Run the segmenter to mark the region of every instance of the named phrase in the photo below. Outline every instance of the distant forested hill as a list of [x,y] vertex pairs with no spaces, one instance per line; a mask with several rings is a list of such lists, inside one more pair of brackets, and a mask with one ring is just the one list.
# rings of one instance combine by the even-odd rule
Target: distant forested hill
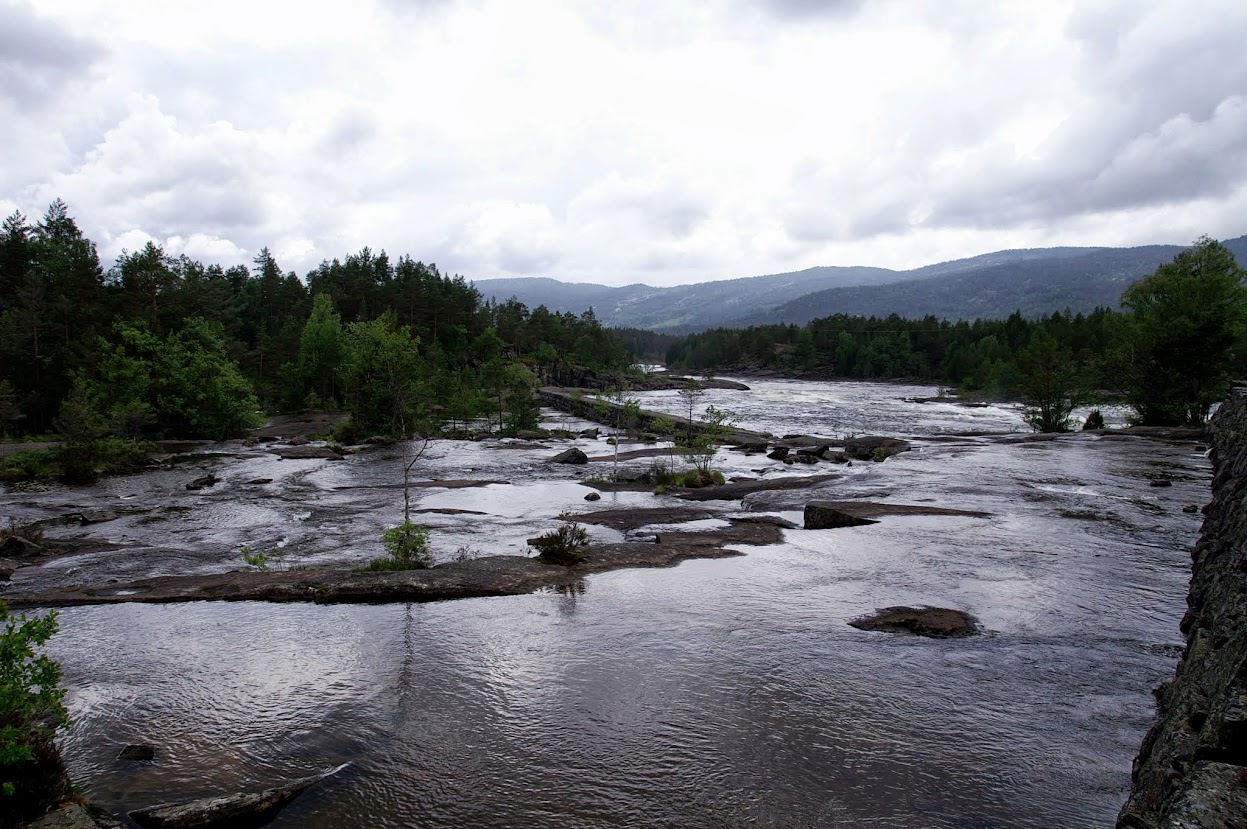
[[[607,325],[683,333],[719,326],[742,326],[772,323],[799,323],[834,314],[886,316],[893,313],[916,319],[928,315],[953,319],[1004,318],[1017,309],[1030,318],[1066,309],[1087,312],[1098,306],[1116,307],[1124,288],[1169,261],[1185,248],[1174,245],[1154,245],[1128,248],[1050,248],[1003,251],[901,271],[867,267],[819,267],[797,272],[663,288],[634,284],[620,288],[560,282],[552,279],[494,279],[475,282],[482,294],[502,301],[513,296],[530,307],[543,304],[553,310],[579,312],[592,305],[599,319]],[[1225,242],[1240,263],[1247,264],[1247,235]]]

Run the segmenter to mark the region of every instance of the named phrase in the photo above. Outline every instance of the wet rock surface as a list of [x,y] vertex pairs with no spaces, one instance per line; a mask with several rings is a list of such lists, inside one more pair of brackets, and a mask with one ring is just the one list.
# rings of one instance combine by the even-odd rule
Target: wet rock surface
[[301,460],[312,459],[343,460],[343,454],[328,447],[307,445],[296,445],[288,448],[284,447],[270,450],[284,460]]
[[946,608],[897,606],[882,609],[873,614],[850,621],[850,626],[867,631],[905,632],[923,636],[941,638],[964,637],[978,632],[974,618],[964,611]]
[[910,449],[911,445],[908,441],[897,438],[868,436],[848,439],[844,441],[844,452],[850,459],[881,461],[891,456]]
[[[712,537],[674,534],[669,543],[643,543],[631,542],[591,545],[585,562],[572,568],[547,564],[535,558],[496,556],[444,563],[428,569],[391,572],[360,572],[336,570],[244,571],[198,576],[165,576],[100,586],[75,586],[39,592],[11,594],[6,598],[13,607],[79,606],[135,602],[156,603],[222,601],[314,602],[319,604],[421,602],[523,594],[542,588],[571,583],[584,574],[628,567],[665,567],[689,558],[712,558],[739,555],[736,551],[721,549],[721,545],[749,538],[774,539],[779,529],[753,524],[763,528]],[[745,543],[772,543],[768,539]]]
[[588,462],[588,456],[580,449],[574,447],[568,449],[549,459],[548,463],[559,464],[584,464]]
[[875,520],[856,516],[828,504],[812,502],[806,505],[803,515],[805,529],[834,529],[848,527],[868,525],[878,523]]
[[130,812],[130,816],[142,829],[249,829],[262,826],[272,821],[280,811],[307,789],[344,769],[346,764],[315,775],[299,779],[284,785],[257,792],[207,798],[179,804],[163,804]]
[[1212,421],[1213,499],[1206,512],[1202,535],[1195,548],[1187,611],[1181,626],[1186,638],[1186,649],[1174,679],[1159,696],[1161,717],[1144,739],[1133,769],[1131,795],[1118,817],[1118,829],[1159,829],[1163,827],[1247,827],[1247,506],[1247,398],[1241,387],[1222,405]]

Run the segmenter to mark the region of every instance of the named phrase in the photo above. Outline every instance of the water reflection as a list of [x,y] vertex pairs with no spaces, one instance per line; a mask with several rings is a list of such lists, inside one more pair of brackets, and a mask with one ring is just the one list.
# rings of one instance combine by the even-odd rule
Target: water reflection
[[[1154,711],[1149,689],[1172,673],[1196,517],[1180,510],[1207,497],[1208,461],[1188,447],[1082,438],[1024,448],[977,440],[924,444],[883,464],[858,465],[827,486],[836,498],[870,497],[982,510],[989,518],[892,516],[871,527],[786,532],[784,542],[731,559],[691,561],[674,568],[609,572],[535,595],[431,604],[327,607],[240,603],[67,609],[52,651],[64,664],[74,727],[63,742],[70,767],[92,796],[118,812],[165,800],[261,786],[350,760],[344,774],[300,798],[274,827],[726,826],[1085,827],[1109,825],[1125,793],[1131,760]],[[584,494],[538,450],[496,450],[476,445],[438,450],[427,473],[451,478],[476,465],[510,484],[422,494],[421,506],[477,510],[485,515],[430,514],[440,534],[508,539],[534,530]],[[332,555],[329,544],[358,545],[360,556],[394,513],[395,489],[333,489],[384,482],[393,470],[356,461],[288,469],[307,490],[263,507],[313,515],[279,527],[310,555]],[[983,636],[944,642],[858,631],[845,622],[880,606],[930,603],[966,608],[981,621]],[[776,384],[774,395],[737,407],[765,409],[776,431],[814,431],[811,403],[839,407],[853,389]],[[963,415],[871,398],[857,408],[878,417],[938,432]],[[202,531],[227,510],[247,523],[260,513],[221,504],[229,490],[200,499],[185,518]],[[159,759],[140,768],[115,759],[127,742],[152,742]],[[782,493],[749,503],[798,518],[803,494]],[[323,514],[342,530],[322,548],[314,526]],[[721,457],[744,474],[768,461],[734,454]],[[1163,490],[1146,486],[1160,468],[1175,484]],[[654,505],[656,498],[632,493],[619,506]],[[973,409],[968,418],[1016,417]],[[155,484],[133,479],[125,491]]]

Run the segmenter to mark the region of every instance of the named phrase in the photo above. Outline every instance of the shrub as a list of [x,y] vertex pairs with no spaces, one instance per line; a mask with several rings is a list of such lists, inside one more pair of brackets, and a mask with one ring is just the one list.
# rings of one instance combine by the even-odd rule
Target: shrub
[[675,483],[679,486],[687,488],[699,488],[708,486],[721,485],[725,483],[725,479],[721,472],[714,470],[707,471],[699,469],[694,469],[683,472],[676,477]]
[[1087,417],[1082,427],[1083,430],[1105,429],[1105,422],[1102,414],[1099,409],[1093,409]]
[[538,550],[540,558],[550,563],[571,567],[585,561],[587,557],[585,550],[589,543],[587,531],[576,522],[565,518],[563,524],[557,529],[527,540],[527,544]]
[[372,560],[365,569],[369,571],[400,571],[430,568],[433,563],[428,547],[428,528],[406,521],[404,523],[390,529],[383,534],[383,542],[387,551],[387,556]]
[[0,458],[0,479],[9,480],[24,480],[48,476],[55,472],[59,450],[51,449],[28,449]]
[[0,601],[0,770],[0,816],[0,825],[36,815],[67,793],[67,781],[52,739],[56,728],[69,724],[63,701],[64,691],[59,685],[61,667],[46,655],[35,653],[57,630],[56,614],[32,618],[11,615],[7,606]]

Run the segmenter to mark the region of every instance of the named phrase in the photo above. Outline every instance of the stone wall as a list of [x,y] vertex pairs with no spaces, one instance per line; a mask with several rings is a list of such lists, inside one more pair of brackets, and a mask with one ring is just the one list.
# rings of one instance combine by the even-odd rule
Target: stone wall
[[1188,641],[1174,680],[1158,689],[1161,717],[1144,739],[1133,769],[1131,795],[1118,817],[1118,829],[1144,829],[1204,827],[1247,827],[1247,389],[1237,387],[1215,416],[1210,427],[1214,467],[1213,498],[1207,507],[1201,537],[1194,550],[1188,609],[1180,626]]

